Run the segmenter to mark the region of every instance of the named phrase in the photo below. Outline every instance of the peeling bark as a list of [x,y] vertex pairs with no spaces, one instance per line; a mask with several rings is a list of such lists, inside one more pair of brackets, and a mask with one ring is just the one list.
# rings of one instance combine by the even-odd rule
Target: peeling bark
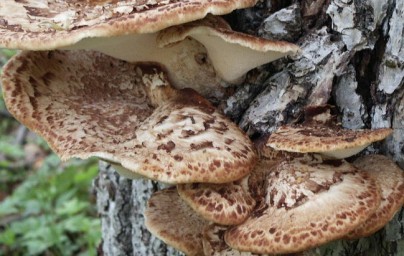
[[[299,121],[303,107],[312,104],[330,103],[337,106],[343,126],[349,128],[365,128],[394,127],[394,133],[384,143],[376,143],[365,151],[388,154],[404,169],[404,0],[377,1],[345,0],[314,0],[290,1],[268,0],[260,2],[255,8],[238,11],[227,17],[235,29],[268,38],[277,38],[297,42],[304,52],[301,56],[280,60],[251,72],[247,77],[245,84],[237,88],[234,94],[219,106],[222,110],[252,136],[260,136],[272,131],[281,124]],[[99,176],[94,185],[97,189],[98,206],[103,226],[103,255],[180,255],[171,248],[166,247],[163,243],[149,234],[143,225],[143,212],[146,200],[153,192],[159,189],[159,185],[150,181],[130,181],[120,177],[106,164],[101,164]],[[305,255],[337,256],[354,255],[392,255],[397,256],[404,255],[404,213],[402,209],[385,228],[371,237],[353,241],[339,240],[309,251]]]

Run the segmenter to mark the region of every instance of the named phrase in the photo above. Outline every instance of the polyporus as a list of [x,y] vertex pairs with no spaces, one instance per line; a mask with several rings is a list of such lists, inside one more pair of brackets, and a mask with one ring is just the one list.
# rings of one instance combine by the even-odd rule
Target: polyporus
[[256,199],[262,195],[262,189],[266,170],[271,167],[282,161],[296,157],[304,156],[304,154],[299,154],[273,150],[267,147],[256,144],[260,158],[260,162],[247,176],[239,180],[230,183],[218,184],[201,183],[181,184],[177,186],[178,192],[181,197],[190,207],[204,218],[214,223],[225,225],[236,225],[245,221],[250,215],[256,205]]
[[148,230],[154,235],[175,248],[189,255],[203,255],[202,234],[203,229],[207,226],[209,222],[199,217],[199,215],[190,208],[179,196],[175,188],[170,188],[155,192],[147,202],[147,207],[144,213],[145,219],[145,224]]
[[234,31],[232,31],[229,25],[219,17],[209,16],[206,19],[171,27],[161,31],[158,35],[158,43],[160,47],[168,47],[179,43],[189,38],[193,38],[202,44],[207,50],[208,56],[214,67],[217,74],[226,82],[235,84],[240,83],[242,77],[251,69],[291,54],[295,54],[299,52],[300,48],[293,44],[283,41],[279,41],[269,40]]
[[222,86],[240,82],[247,71],[270,61],[299,51],[298,47],[290,43],[266,40],[235,32],[219,17],[210,16],[205,20],[197,21],[183,27],[178,25],[204,18],[207,14],[222,15],[237,9],[255,5],[255,0],[234,0],[148,1],[54,1],[45,2],[5,0],[0,3],[0,47],[30,50],[50,50],[55,49],[78,50],[96,50],[116,58],[131,62],[157,62],[164,66],[173,85],[177,88],[191,87],[203,94],[215,99],[223,97],[225,91]]
[[229,227],[211,224],[204,228],[203,235],[203,250],[205,256],[258,256],[256,255],[267,256],[262,254],[256,254],[248,252],[243,252],[233,249],[226,244],[224,240],[224,235],[228,228]]
[[367,155],[355,160],[354,165],[359,168],[365,171],[378,182],[381,189],[381,203],[377,210],[368,218],[366,222],[361,225],[348,234],[346,238],[355,239],[371,235],[387,224],[392,219],[396,212],[400,210],[404,203],[404,171],[399,168],[392,160],[385,156],[381,155]]
[[240,179],[249,173],[255,164],[256,156],[255,150],[249,138],[234,124],[217,111],[208,101],[191,89],[176,90],[172,88],[163,70],[159,65],[148,63],[130,63],[112,58],[101,53],[89,51],[44,51],[42,52],[23,52],[11,59],[3,70],[2,82],[5,101],[10,112],[22,123],[45,138],[53,150],[63,159],[75,157],[84,158],[95,156],[120,165],[134,173],[167,183],[185,183],[196,182],[225,183]]
[[357,169],[343,160],[333,160],[323,161],[319,158],[313,158],[312,162],[306,157],[282,162],[272,168],[268,168],[264,185],[265,191],[261,200],[256,199],[258,205],[245,222],[237,226],[229,228],[224,235],[225,240],[228,245],[236,250],[260,253],[280,254],[297,252],[318,246],[324,243],[343,237],[360,224],[367,220],[370,215],[374,213],[380,202],[380,196],[377,183],[364,172]]
[[242,223],[249,216],[255,205],[255,201],[249,193],[248,182],[248,176],[238,181],[235,181],[231,183],[221,184],[195,183],[191,184],[182,184],[177,186],[179,194],[184,201],[187,202],[190,207],[204,218],[210,221],[224,225],[233,225]]
[[356,154],[371,144],[376,141],[382,140],[389,136],[393,130],[389,128],[384,128],[372,130],[354,130],[344,129],[333,120],[333,116],[330,114],[328,106],[312,107],[307,112],[314,112],[309,115],[306,114],[306,119],[303,124],[291,125],[286,125],[279,127],[276,131],[272,133],[267,142],[267,146],[277,150],[282,150],[291,152],[308,153],[318,153],[326,157],[337,159],[341,159],[349,157]]
[[[259,254],[243,251],[239,251],[228,246],[224,239],[224,235],[229,227],[227,226],[222,226],[215,224],[210,224],[204,229],[203,234],[203,241],[202,239],[203,245],[204,255],[207,256],[275,256],[272,254]],[[306,256],[305,252],[298,252],[300,253],[287,254],[287,256]],[[306,255],[311,255],[310,253]]]
[[59,1],[55,0],[41,1],[27,0],[23,1],[13,0],[1,0],[0,5],[0,15],[1,19],[0,28],[0,43],[3,47],[30,50],[49,50],[74,45],[87,38],[104,38],[123,35],[152,33],[168,27],[204,18],[207,14],[222,15],[229,13],[234,10],[253,6],[258,0],[189,0],[185,1],[179,0],[134,0],[112,1],[105,0],[95,1],[90,0],[84,1],[75,0],[71,1]]

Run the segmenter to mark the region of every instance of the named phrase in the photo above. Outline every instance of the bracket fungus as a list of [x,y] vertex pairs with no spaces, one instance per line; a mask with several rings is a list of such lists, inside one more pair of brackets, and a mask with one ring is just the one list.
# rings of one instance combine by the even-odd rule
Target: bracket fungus
[[[116,58],[130,62],[157,62],[163,65],[173,86],[180,88],[191,87],[200,93],[213,99],[221,99],[225,93],[224,87],[241,81],[246,72],[260,65],[299,51],[298,47],[291,43],[262,39],[235,32],[220,17],[210,16],[203,20],[199,20],[209,14],[218,15],[226,14],[236,9],[253,6],[257,0],[240,0],[138,1],[131,0],[121,1],[48,1],[44,3],[31,0],[23,1],[5,0],[0,3],[0,47],[30,50],[52,50],[56,49],[75,50],[96,50]],[[183,27],[179,24],[196,21]]]
[[23,52],[11,59],[4,68],[2,79],[5,101],[10,112],[22,123],[45,138],[53,150],[63,159],[75,157],[84,158],[95,156],[120,165],[134,173],[156,180],[168,183],[183,183],[198,182],[225,183],[240,179],[249,173],[255,164],[256,156],[255,150],[249,138],[233,123],[217,111],[208,101],[191,89],[176,90],[172,88],[162,68],[157,64],[130,63],[115,59],[98,52],[86,51],[44,51],[42,52]]
[[382,155],[367,155],[355,160],[354,165],[359,168],[365,171],[378,182],[381,190],[381,203],[377,210],[361,225],[348,234],[346,238],[355,239],[368,236],[377,231],[387,224],[392,219],[396,212],[400,210],[404,203],[404,171],[399,168],[394,162],[387,157]]
[[233,225],[242,223],[249,215],[255,206],[255,201],[249,193],[248,182],[248,176],[238,181],[235,181],[231,183],[221,184],[195,183],[191,184],[181,184],[177,186],[178,192],[181,197],[190,207],[204,218],[215,223],[226,225]]
[[330,113],[329,106],[317,106],[306,109],[306,115],[304,124],[290,125],[286,125],[279,127],[276,131],[272,133],[268,140],[266,145],[274,149],[292,152],[307,153],[318,153],[326,157],[337,159],[341,159],[349,157],[358,153],[375,141],[383,140],[391,134],[393,130],[389,128],[383,128],[372,130],[356,130],[344,129],[333,120],[334,118]]
[[120,35],[152,33],[168,27],[204,18],[207,14],[222,15],[229,13],[233,10],[250,7],[256,4],[257,0],[189,0],[185,1],[177,0],[126,0],[122,1],[100,0],[85,0],[59,1],[55,0],[41,1],[27,0],[23,1],[13,0],[1,0],[0,5],[0,43],[3,47],[30,50],[49,50],[74,45],[87,38],[111,37]]
[[283,162],[267,170],[267,176],[265,182],[265,193],[248,219],[242,224],[229,228],[224,235],[226,243],[231,247],[237,250],[258,253],[281,254],[299,252],[345,236],[349,232],[366,220],[370,215],[374,213],[380,202],[380,196],[377,183],[364,172],[359,170],[343,160],[331,160],[323,161],[319,158],[310,161],[305,157]]
[[268,255],[249,253],[251,252],[244,252],[238,251],[230,247],[225,243],[224,239],[224,235],[228,228],[229,227],[211,224],[204,228],[203,235],[203,241],[202,239],[203,245],[204,255],[207,256],[257,256],[259,255],[264,256]]
[[190,208],[179,196],[175,188],[169,188],[154,193],[148,201],[146,209],[144,213],[145,219],[145,225],[150,232],[168,244],[188,255],[203,255],[202,232],[209,222],[199,217],[199,215]]

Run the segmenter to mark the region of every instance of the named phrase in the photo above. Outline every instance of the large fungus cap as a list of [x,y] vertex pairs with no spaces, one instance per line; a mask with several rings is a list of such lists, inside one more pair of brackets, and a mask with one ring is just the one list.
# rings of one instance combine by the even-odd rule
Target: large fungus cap
[[238,250],[259,253],[281,254],[302,251],[342,237],[362,223],[373,213],[380,202],[380,196],[376,182],[365,173],[355,168],[343,160],[332,160],[321,162],[320,158],[312,162],[308,161],[306,157],[289,161],[285,161],[267,171],[265,182],[266,193],[256,208],[245,222],[226,231],[225,238],[226,243],[231,247]]
[[399,211],[404,203],[404,171],[399,168],[392,160],[385,156],[381,155],[369,155],[358,158],[354,163],[355,166],[365,171],[373,178],[377,181],[381,189],[381,203],[375,213],[371,215],[367,221],[348,234],[347,238],[354,239],[369,236],[377,231],[387,224],[393,217],[396,212]]
[[202,232],[208,224],[208,221],[203,219],[186,204],[179,196],[175,188],[170,188],[159,191],[153,194],[147,203],[147,207],[144,213],[146,227],[151,233],[169,245],[183,252],[188,255],[203,255]]
[[[233,10],[253,6],[257,0],[175,0],[143,1],[135,0],[113,1],[109,0],[93,1],[63,1],[5,0],[0,2],[0,47],[28,50],[52,50],[57,49],[80,50],[96,50],[116,58],[131,62],[158,62],[166,68],[168,76],[176,88],[190,87],[213,100],[222,99],[227,93],[224,88],[232,83],[241,81],[247,71],[257,66],[297,51],[299,47],[286,42],[273,42],[233,32],[223,19],[210,17],[211,22],[193,22],[193,30],[178,35],[175,29],[168,29],[159,35],[159,31],[177,25],[202,19],[208,14],[221,15],[229,13]],[[205,29],[206,25],[213,23],[218,29]],[[212,33],[216,31],[213,40],[206,40]]]
[[255,206],[255,201],[250,195],[248,187],[248,177],[231,183],[221,184],[198,183],[190,184],[182,184],[177,186],[179,194],[183,200],[187,202],[192,208],[204,218],[213,222],[225,225],[241,224],[249,215]]
[[221,15],[229,13],[234,10],[253,6],[257,1],[253,0],[189,0],[185,1],[179,0],[128,0],[120,1],[104,0],[96,1],[88,0],[58,1],[54,0],[44,1],[27,0],[23,1],[11,0],[1,0],[0,5],[0,47],[33,50],[48,50],[73,45],[85,38],[104,37],[132,34],[155,32],[171,26],[201,19],[210,13],[214,15]]
[[[319,153],[327,157],[338,159],[346,158],[356,154],[374,142],[384,139],[390,135],[393,130],[389,128],[384,128],[372,130],[367,130],[363,129],[355,130],[345,129],[334,122],[334,118],[329,112],[329,106],[320,106],[307,108],[305,120],[304,124],[292,125],[285,125],[278,128],[269,138],[266,145],[277,150],[283,150],[292,152],[307,153]],[[313,112],[308,115],[307,112]]]
[[164,72],[158,64],[134,64],[111,58],[100,53],[87,51],[54,51],[52,52],[23,52],[12,59],[4,68],[2,80],[5,101],[10,112],[22,123],[45,138],[53,150],[63,159],[75,157],[84,158],[95,156],[121,165],[132,172],[167,183],[185,183],[196,182],[225,183],[240,179],[251,171],[256,159],[256,153],[250,140],[238,127],[222,115],[204,98],[191,89],[178,91],[171,87]]

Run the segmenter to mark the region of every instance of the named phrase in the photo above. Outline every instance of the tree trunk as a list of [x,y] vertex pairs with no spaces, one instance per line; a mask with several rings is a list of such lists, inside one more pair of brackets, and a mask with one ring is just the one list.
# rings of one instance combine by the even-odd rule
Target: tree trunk
[[[394,133],[384,142],[375,144],[366,150],[391,156],[404,169],[404,0],[350,0],[317,0],[287,1],[269,0],[260,3],[254,8],[238,11],[227,17],[234,29],[268,38],[282,39],[298,43],[302,49],[302,55],[285,60],[280,60],[252,72],[248,76],[245,83],[236,90],[235,94],[220,105],[226,115],[237,123],[253,138],[272,131],[279,125],[299,120],[303,107],[312,104],[322,104],[329,103],[337,106],[343,126],[349,128],[367,128],[394,127]],[[152,181],[138,180],[130,181],[118,175],[106,163],[101,163],[99,175],[94,184],[97,190],[98,208],[102,221],[103,240],[102,251],[105,255],[178,255],[179,253],[168,247],[148,233],[143,224],[143,212],[147,198],[161,186]],[[309,255],[404,255],[404,214],[402,209],[385,228],[371,237],[353,241],[336,241],[310,251]]]

